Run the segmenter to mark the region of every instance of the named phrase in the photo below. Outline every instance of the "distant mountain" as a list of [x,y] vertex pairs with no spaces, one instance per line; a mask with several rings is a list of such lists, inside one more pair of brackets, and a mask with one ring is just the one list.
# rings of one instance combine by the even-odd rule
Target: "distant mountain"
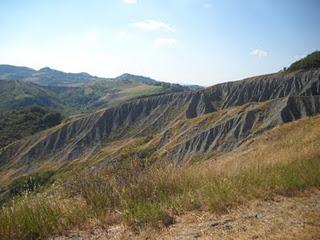
[[22,80],[27,78],[31,76],[36,72],[34,69],[29,68],[25,67],[21,67],[9,65],[0,65],[0,79],[15,80]]
[[171,85],[166,86],[145,84],[143,83],[130,80],[114,80],[96,80],[90,84],[74,87],[46,86],[39,85],[31,82],[12,80],[0,80],[0,113],[23,108],[27,106],[33,106],[48,107],[62,112],[67,115],[93,111],[103,107],[108,107],[113,106],[134,98],[143,97],[158,94],[170,93],[180,91],[180,89],[171,88]]
[[68,73],[60,71],[46,67],[41,69],[37,71],[33,69],[25,67],[21,67],[9,65],[0,65],[0,79],[7,80],[19,80],[31,82],[41,85],[48,86],[55,86],[76,87],[91,84],[95,81],[100,80],[112,81],[129,82],[137,82],[149,85],[157,86],[161,86],[174,92],[177,91],[184,91],[193,90],[202,87],[194,85],[191,86],[168,83],[155,80],[148,77],[134,75],[126,73],[118,77],[114,78],[104,78],[93,76],[89,74],[84,72],[78,73]]
[[45,67],[34,73],[30,76],[23,80],[28,81],[30,81],[41,85],[52,86],[77,86],[85,84],[95,80],[97,77],[92,76],[87,73],[67,73],[49,68]]
[[93,76],[92,76],[87,73],[67,73],[46,67],[41,69],[37,71],[33,69],[25,67],[20,67],[8,65],[0,65],[0,79],[15,80],[19,80],[32,82],[40,85],[53,86],[76,86],[85,84],[98,78]]
[[139,98],[149,96],[183,91],[187,91],[186,88],[175,88],[175,85],[148,84],[140,81],[137,81],[132,78],[130,79],[98,79],[88,84],[76,87],[50,87],[48,88],[57,95],[59,99],[62,99],[74,113],[83,112],[89,112],[101,108],[114,106],[135,98]]
[[170,83],[158,81],[147,77],[125,73],[125,74],[119,76],[115,78],[114,79],[114,80],[119,81],[129,81],[138,82],[150,85],[161,86],[165,88],[170,89],[175,92],[184,91],[186,91],[200,89],[203,87],[196,85],[183,85]]
[[32,105],[47,107],[57,110],[67,115],[93,111],[105,107],[111,107],[131,99],[144,97],[148,96],[178,92],[183,92],[193,90],[194,86],[187,86],[157,81],[147,77],[125,74],[115,78],[100,78],[92,76],[87,73],[67,73],[48,68],[43,68],[37,71],[30,68],[5,65],[0,65],[0,112],[17,109]]
[[158,85],[162,83],[160,82],[155,80],[148,77],[141,76],[137,75],[133,75],[128,73],[126,73],[114,78],[114,80],[119,81],[134,81],[143,83],[153,85]]

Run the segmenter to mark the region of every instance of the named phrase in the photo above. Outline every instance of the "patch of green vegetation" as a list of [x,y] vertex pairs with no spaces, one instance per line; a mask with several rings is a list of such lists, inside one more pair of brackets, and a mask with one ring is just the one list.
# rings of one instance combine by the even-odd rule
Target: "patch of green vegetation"
[[0,148],[4,147],[14,141],[48,128],[52,127],[62,122],[62,116],[59,112],[52,110],[48,108],[34,106],[30,106],[22,109],[4,113],[0,113]]
[[7,81],[5,80],[0,80],[0,113],[14,110],[18,110],[27,106],[35,106],[48,107],[55,110],[60,111],[64,109],[63,104],[60,99],[58,99],[56,95],[48,88],[43,86],[39,86],[35,84],[29,82],[25,82],[12,80]]
[[159,224],[166,226],[173,224],[175,222],[173,217],[164,210],[163,210],[161,205],[159,203],[155,202],[145,202],[139,201],[135,202],[133,201],[127,203],[126,210],[124,214],[124,221],[134,227],[139,227],[147,225],[150,225],[154,227],[159,227]]
[[26,192],[32,192],[41,187],[49,184],[52,183],[52,178],[55,172],[51,171],[47,171],[45,172],[41,172],[25,176],[22,176],[18,178],[11,182],[7,188],[8,188],[10,196],[11,197],[22,194]]
[[95,161],[93,162],[99,161],[103,159],[110,154],[109,153],[109,152],[102,150],[94,157],[93,161]]
[[290,66],[287,70],[287,71],[306,70],[310,69],[319,68],[320,66],[320,51],[316,51],[312,53],[298,61],[297,61],[290,65]]
[[56,95],[58,99],[62,99],[65,104],[65,110],[67,114],[73,114],[81,112],[88,112],[99,109],[99,108],[112,107],[116,105],[135,98],[143,96],[148,96],[169,91],[169,89],[165,89],[160,86],[148,85],[138,82],[108,79],[98,79],[87,85],[75,87],[67,87],[61,88],[53,87],[51,88],[52,92]]

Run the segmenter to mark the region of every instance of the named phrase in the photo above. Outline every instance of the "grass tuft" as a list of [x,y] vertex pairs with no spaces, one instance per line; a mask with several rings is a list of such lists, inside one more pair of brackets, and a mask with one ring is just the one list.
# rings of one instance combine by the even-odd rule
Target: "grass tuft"
[[79,211],[79,203],[71,204],[71,202],[63,201],[54,197],[44,197],[26,195],[16,200],[11,202],[10,205],[3,206],[0,211],[0,239],[6,240],[13,239],[45,239],[51,235],[60,233],[69,227],[74,223],[78,222],[81,217],[83,217],[81,207]]

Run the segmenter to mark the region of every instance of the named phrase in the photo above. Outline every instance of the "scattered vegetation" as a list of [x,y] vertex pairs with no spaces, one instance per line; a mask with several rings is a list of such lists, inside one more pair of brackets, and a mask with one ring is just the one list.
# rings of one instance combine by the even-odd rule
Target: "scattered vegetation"
[[47,172],[42,172],[20,177],[11,182],[8,187],[10,197],[11,197],[27,192],[32,192],[41,187],[50,184],[52,181],[52,177],[55,173],[52,171],[45,171]]
[[[128,174],[111,174],[111,172],[97,173],[90,172],[75,175],[72,179],[66,182],[61,190],[65,198],[54,196],[40,196],[27,195],[13,202],[8,206],[4,206],[0,211],[0,239],[25,239],[44,238],[51,234],[58,233],[76,224],[82,224],[90,218],[102,219],[109,215],[117,214],[118,218],[134,228],[144,227],[145,225],[156,227],[170,225],[175,221],[173,215],[196,209],[223,212],[233,206],[247,201],[254,198],[264,198],[276,193],[277,194],[291,195],[296,192],[312,187],[320,187],[320,160],[316,159],[307,159],[284,164],[280,163],[269,166],[257,166],[242,170],[232,175],[217,173],[213,167],[202,167],[197,165],[176,167],[170,166],[159,168],[151,167],[136,175]],[[67,205],[66,202],[73,202]]]
[[58,112],[47,108],[35,106],[30,106],[22,109],[4,113],[0,113],[0,148],[5,146],[14,141],[23,137],[33,134],[37,132],[54,126],[58,124],[62,121],[62,115]]
[[305,57],[300,60],[297,61],[290,65],[290,67],[286,70],[289,71],[302,70],[306,70],[320,67],[320,51],[316,51],[312,53]]
[[[39,185],[46,186],[51,180],[51,172],[19,178],[11,184],[14,193],[18,193],[13,201],[5,203],[0,210],[0,239],[45,239],[49,236],[62,233],[67,230],[85,225],[92,221],[102,225],[107,225],[122,222],[133,228],[138,229],[149,226],[156,228],[173,224],[175,216],[195,209],[218,213],[226,211],[236,205],[245,203],[251,199],[271,197],[274,193],[291,196],[298,192],[314,187],[320,188],[320,157],[318,153],[319,133],[317,126],[320,118],[314,117],[291,123],[275,129],[257,139],[257,147],[253,154],[244,154],[243,159],[236,155],[238,163],[228,166],[228,161],[224,161],[223,170],[216,164],[202,163],[180,166],[162,164],[157,159],[156,149],[149,142],[149,138],[138,140],[124,149],[118,160],[122,163],[120,167],[115,169],[107,169],[103,171],[95,168],[86,168],[82,171],[77,170],[75,174],[66,176],[62,181],[58,182],[48,190],[31,192]],[[305,135],[309,128],[314,129],[312,133]]]

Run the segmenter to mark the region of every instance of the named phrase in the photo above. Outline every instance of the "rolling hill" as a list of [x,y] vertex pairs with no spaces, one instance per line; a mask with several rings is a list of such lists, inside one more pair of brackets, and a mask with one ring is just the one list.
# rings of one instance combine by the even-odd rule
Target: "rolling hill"
[[[279,73],[255,77],[239,81],[220,84],[201,90],[161,95],[137,99],[83,116],[74,117],[54,128],[11,145],[4,149],[0,157],[1,166],[13,162],[18,163],[20,173],[25,173],[40,166],[45,160],[62,162],[80,159],[89,159],[112,146],[113,142],[133,140],[148,136],[146,146],[150,146],[161,158],[174,163],[195,159],[199,157],[203,159],[216,154],[220,154],[234,150],[244,142],[249,140],[254,136],[282,124],[318,114],[320,110],[320,100],[319,96],[320,84],[319,80],[320,70],[316,69],[287,73]],[[122,147],[108,153],[106,157],[100,160],[106,164],[116,158]]]
[[21,67],[9,65],[0,65],[0,79],[11,80],[19,80],[31,82],[41,85],[50,86],[73,86],[82,85],[98,78],[93,76],[92,76],[87,73],[67,73],[46,67],[41,69],[37,71],[33,69],[25,67]]
[[115,78],[100,78],[92,76],[86,73],[67,73],[48,68],[43,68],[37,71],[30,68],[7,65],[0,65],[0,97],[1,101],[0,108],[0,112],[11,110],[30,105],[34,105],[53,108],[60,111],[65,115],[76,114],[84,112],[91,112],[100,108],[114,106],[118,104],[134,98],[143,97],[151,95],[188,91],[201,88],[198,86],[186,86],[158,81],[152,79],[147,77],[125,74]]
[[[81,107],[99,109],[93,112],[69,116],[59,124],[10,144],[0,149],[0,199],[10,205],[0,210],[0,237],[28,239],[29,224],[36,227],[31,237],[42,238],[63,234],[67,229],[76,229],[89,223],[106,228],[113,234],[111,226],[125,226],[129,232],[121,233],[123,237],[148,229],[157,229],[174,225],[178,217],[186,213],[203,212],[210,215],[228,213],[236,206],[243,205],[256,201],[269,213],[275,198],[280,196],[284,205],[290,200],[284,198],[307,192],[316,200],[320,186],[319,138],[320,88],[320,68],[311,64],[297,69],[259,76],[215,85],[207,88],[192,90],[156,82],[151,79],[126,74],[116,79],[100,79],[76,88],[79,94],[73,88],[45,87],[62,99],[67,99],[70,107],[73,99],[87,92],[89,96],[97,96],[98,101],[106,99],[105,105],[95,105],[96,100],[86,102]],[[318,216],[302,215],[304,221],[309,221],[310,239],[319,237],[320,233],[315,226]],[[231,230],[237,220],[232,219],[224,222],[213,223],[209,227]],[[284,237],[272,231],[277,227],[272,224],[272,229],[267,227],[266,233]],[[306,236],[306,229],[299,229],[296,236]],[[320,204],[313,200],[309,204],[318,209]],[[312,54],[312,61],[307,57],[303,62],[315,62]],[[162,238],[161,233],[156,232],[158,238]],[[255,237],[247,232],[244,236]],[[12,198],[19,200],[10,204]]]
[[[152,95],[159,95],[169,93],[188,91],[195,87],[191,87],[157,81],[147,77],[125,74],[116,78],[105,79],[94,77],[84,73],[76,74],[67,73],[47,68],[36,71],[32,69],[24,67],[18,67],[7,65],[0,65],[0,76],[7,80],[0,79],[0,113],[3,119],[12,119],[12,115],[19,119],[23,119],[25,114],[30,108],[35,106],[40,107],[45,111],[56,111],[65,117],[75,114],[81,114],[94,111],[98,109],[114,106],[130,100],[130,99],[141,98]],[[8,121],[2,127],[2,133],[0,139],[2,147],[11,142],[29,134],[33,133],[46,128],[32,128],[38,131],[20,130],[16,133],[12,133],[14,129],[20,129],[16,125],[16,121]]]
[[48,88],[34,84],[35,83],[13,80],[0,80],[0,112],[4,112],[21,108],[27,106],[31,105],[44,106],[48,107],[62,111],[64,109],[64,105],[62,101],[58,99],[58,96]]

